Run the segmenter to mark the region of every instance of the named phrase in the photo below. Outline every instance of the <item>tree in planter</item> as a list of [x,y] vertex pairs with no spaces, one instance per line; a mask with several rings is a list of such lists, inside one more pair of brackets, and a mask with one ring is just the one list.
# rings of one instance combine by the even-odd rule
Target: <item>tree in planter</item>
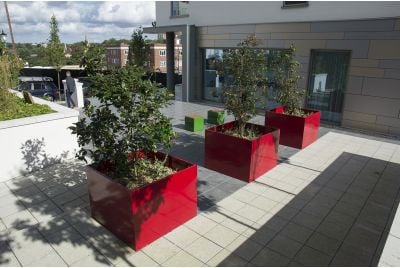
[[65,60],[64,49],[60,41],[59,34],[58,23],[56,18],[54,15],[51,17],[50,24],[50,33],[49,40],[47,45],[47,49],[49,60],[49,64],[54,66],[57,72],[58,78],[58,93],[60,96],[60,72]]
[[225,77],[224,92],[225,107],[229,114],[233,114],[237,123],[237,130],[235,130],[239,136],[244,137],[248,136],[249,133],[246,134],[246,122],[256,115],[256,104],[258,100],[257,94],[260,84],[265,86],[266,84],[265,49],[257,49],[258,42],[255,36],[251,35],[245,40],[239,43],[238,48],[225,50],[223,57],[222,71]]
[[289,49],[278,53],[276,58],[272,64],[272,70],[275,78],[277,93],[276,97],[276,101],[285,107],[285,113],[292,115],[301,116],[305,115],[301,107],[301,99],[305,93],[303,89],[299,89],[297,85],[299,80],[301,77],[299,74],[299,69],[300,65],[298,61],[295,60],[295,48],[292,44]]
[[[72,128],[72,133],[78,135],[78,143],[81,148],[77,155],[78,159],[85,160],[88,155],[93,161],[94,167],[108,174],[113,178],[129,188],[133,188],[150,182],[154,179],[160,179],[173,172],[164,165],[167,158],[163,160],[152,160],[146,157],[149,153],[162,149],[169,150],[176,135],[169,120],[160,110],[168,104],[169,98],[167,90],[160,90],[152,81],[142,79],[145,73],[142,68],[135,66],[129,66],[108,74],[97,74],[93,76],[91,88],[93,95],[99,99],[100,105],[96,107],[89,105],[83,109],[87,118],[82,118]],[[89,145],[93,148],[83,148]]]

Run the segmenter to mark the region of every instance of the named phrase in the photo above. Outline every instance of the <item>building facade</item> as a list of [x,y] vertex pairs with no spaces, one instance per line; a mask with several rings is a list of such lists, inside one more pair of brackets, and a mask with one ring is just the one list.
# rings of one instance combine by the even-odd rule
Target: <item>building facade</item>
[[107,68],[109,69],[116,68],[120,68],[126,66],[128,61],[129,47],[126,43],[122,43],[118,46],[108,47],[106,49],[106,54]]
[[[107,65],[108,69],[125,67],[127,65],[129,58],[129,47],[126,43],[121,43],[120,46],[112,47],[107,47],[106,57]],[[153,43],[149,45],[150,52],[148,65],[152,69],[161,72],[167,72],[166,63],[166,43]],[[175,42],[174,50],[175,68],[175,72],[179,74],[182,70],[182,47],[180,43],[179,35],[176,35]]]
[[[164,73],[168,72],[167,71],[167,61],[166,44],[162,43],[152,43],[154,44],[150,44],[150,56],[149,63],[151,68],[155,70]],[[182,70],[182,47],[179,43],[179,39],[175,39],[174,54],[174,59],[175,73],[181,74]]]
[[[300,1],[292,2],[221,2],[217,1],[197,2],[177,2],[156,2],[156,11],[157,27],[144,29],[148,32],[166,32],[168,42],[168,33],[183,30],[183,84],[185,101],[202,100],[221,101],[221,93],[224,80],[218,72],[216,66],[222,60],[225,49],[236,47],[238,43],[253,33],[260,41],[260,48],[266,49],[266,65],[278,50],[284,50],[293,44],[296,48],[296,56],[301,65],[302,78],[298,86],[305,90],[304,107],[322,110],[322,119],[328,123],[389,134],[400,135],[400,2],[312,2]],[[276,104],[273,100],[274,88],[271,84],[270,94],[265,101],[271,109]]]

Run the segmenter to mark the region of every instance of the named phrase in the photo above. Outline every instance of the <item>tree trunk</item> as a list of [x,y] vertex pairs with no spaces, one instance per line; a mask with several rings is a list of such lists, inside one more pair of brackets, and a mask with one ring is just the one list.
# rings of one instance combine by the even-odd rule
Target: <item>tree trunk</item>
[[61,97],[60,82],[60,73],[61,72],[57,71],[58,77],[58,93],[57,91],[59,101],[61,101]]

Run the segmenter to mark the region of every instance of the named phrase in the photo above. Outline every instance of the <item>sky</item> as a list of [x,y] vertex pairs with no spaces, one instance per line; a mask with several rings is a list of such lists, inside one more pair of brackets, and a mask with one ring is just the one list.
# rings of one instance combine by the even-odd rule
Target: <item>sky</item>
[[[86,35],[90,42],[101,42],[104,40],[112,38],[120,39],[124,38],[129,39],[134,29],[140,26],[151,26],[151,22],[155,20],[155,1],[125,1],[121,2],[113,1],[105,1],[101,2],[95,1],[7,1],[14,37],[16,43],[38,43],[47,42],[49,35],[49,22],[52,15],[56,16],[58,23],[60,40],[64,43],[71,43],[83,41]],[[0,30],[2,29],[8,34],[7,38],[7,42],[11,42],[3,1],[0,1]]]

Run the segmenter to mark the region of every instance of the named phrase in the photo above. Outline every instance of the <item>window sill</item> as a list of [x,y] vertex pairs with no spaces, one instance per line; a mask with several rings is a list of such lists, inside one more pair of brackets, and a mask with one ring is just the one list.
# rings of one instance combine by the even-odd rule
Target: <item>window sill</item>
[[170,16],[170,19],[180,18],[184,18],[189,17],[188,13],[187,15],[182,15],[174,16]]

